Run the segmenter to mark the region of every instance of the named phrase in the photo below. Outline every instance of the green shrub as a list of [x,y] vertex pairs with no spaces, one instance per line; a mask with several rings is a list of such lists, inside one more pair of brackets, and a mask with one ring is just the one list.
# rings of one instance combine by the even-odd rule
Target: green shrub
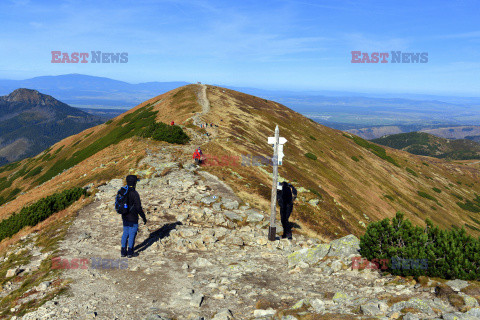
[[466,200],[464,203],[460,202],[456,202],[459,207],[467,211],[473,212],[477,213],[480,212],[480,206],[477,204],[476,204],[469,200]]
[[394,201],[394,200],[393,196],[386,194],[382,196],[384,196],[384,197],[392,201]]
[[390,156],[386,155],[386,150],[382,147],[372,143],[368,142],[368,141],[357,136],[349,136],[344,134],[344,136],[345,136],[351,139],[357,144],[367,149],[374,154],[398,167],[400,167],[396,161]]
[[61,158],[36,181],[40,184],[46,182],[58,174],[70,168],[111,145],[116,144],[124,140],[132,137],[136,135],[144,135],[153,134],[152,138],[174,143],[186,143],[176,141],[185,141],[188,137],[179,126],[172,126],[168,131],[160,130],[156,130],[155,117],[158,111],[152,111],[152,106],[147,106],[124,116],[120,122],[111,131],[84,148],[76,152],[68,158]]
[[358,157],[354,156],[353,156],[350,158],[356,162],[359,162],[360,161]]
[[46,219],[54,213],[58,212],[64,209],[74,202],[78,200],[81,196],[86,195],[86,191],[82,188],[73,188],[62,192],[54,194],[45,198],[41,199],[35,203],[27,207],[22,208],[20,212],[12,215],[8,218],[1,221],[0,224],[0,241],[4,239],[12,236],[26,226],[33,226]]
[[43,167],[41,166],[37,166],[39,167],[36,167],[27,173],[23,178],[23,179],[27,179],[27,178],[35,176],[39,174],[40,174],[43,169]]
[[416,177],[418,177],[418,174],[412,169],[407,167],[406,170],[406,171]]
[[160,141],[165,141],[170,143],[185,144],[190,140],[181,127],[174,125],[175,126],[168,125],[164,123],[159,123],[155,122],[150,125],[140,134],[142,137],[149,138]]
[[454,193],[451,194],[460,200],[464,201],[463,200],[463,197]]
[[304,155],[308,158],[315,160],[317,159],[317,155],[316,157],[315,155],[311,153],[307,153]]
[[55,155],[57,155],[64,147],[64,145],[63,145],[57,149],[54,154]]
[[480,220],[477,219],[471,216],[469,216],[472,220],[473,221],[479,225],[480,225]]
[[439,188],[433,187],[432,190],[438,193],[441,193],[442,192]]
[[420,196],[430,200],[438,202],[436,201],[438,200],[434,197],[425,192],[421,191],[417,191],[417,194]]
[[466,227],[473,230],[480,232],[480,229],[476,227],[469,224],[465,223],[465,227]]
[[18,162],[13,162],[5,165],[1,167],[0,168],[0,173],[4,172],[5,171],[10,171],[16,168],[20,165],[21,161],[16,161]]
[[114,121],[111,119],[107,121],[106,120],[105,124],[108,125],[112,123]]
[[[360,254],[369,260],[378,259],[389,259],[388,268],[392,274],[404,276],[422,276],[437,277],[448,279],[480,280],[480,238],[476,239],[468,235],[464,228],[454,228],[450,230],[441,230],[427,219],[425,229],[414,225],[408,220],[403,220],[404,214],[399,212],[391,222],[387,219],[369,224],[365,233],[360,239]],[[417,268],[392,268],[392,258],[411,259],[428,259],[428,265],[427,269]]]
[[317,141],[315,140],[317,140],[314,136],[310,135],[310,139]]

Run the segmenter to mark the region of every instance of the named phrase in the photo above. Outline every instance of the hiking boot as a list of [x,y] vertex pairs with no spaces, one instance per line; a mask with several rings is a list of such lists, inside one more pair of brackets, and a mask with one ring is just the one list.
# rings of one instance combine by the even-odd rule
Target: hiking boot
[[134,256],[134,252],[133,248],[128,248],[127,251],[127,258],[132,258]]
[[126,247],[122,247],[121,250],[121,257],[126,257],[127,255],[127,251]]

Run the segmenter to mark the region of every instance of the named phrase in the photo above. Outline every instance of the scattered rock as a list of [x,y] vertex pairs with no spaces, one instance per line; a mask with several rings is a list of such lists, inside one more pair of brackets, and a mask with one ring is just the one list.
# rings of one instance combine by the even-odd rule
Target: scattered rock
[[350,298],[348,296],[346,293],[342,292],[338,291],[340,292],[336,292],[332,299],[334,303],[343,303]]
[[191,305],[195,307],[200,307],[202,304],[204,299],[204,295],[199,293],[194,293],[190,302],[190,306]]
[[217,201],[217,196],[208,196],[210,197],[205,197],[201,199],[201,203],[202,202],[205,204],[209,205]]
[[301,261],[313,266],[326,256],[330,249],[330,244],[320,244],[312,248],[305,248],[300,250],[293,253],[288,256],[288,262],[289,266],[293,266],[297,265]]
[[6,278],[8,278],[18,275],[21,271],[22,270],[18,267],[10,269],[9,269],[6,274]]
[[226,217],[232,221],[242,221],[243,219],[243,217],[236,213],[231,211],[225,211],[224,214]]
[[205,258],[199,257],[192,265],[193,267],[200,268],[209,267],[214,265],[210,262],[210,261]]
[[460,291],[470,285],[469,284],[467,281],[461,280],[455,279],[457,280],[451,280],[446,282],[447,285],[451,287],[454,291]]
[[51,284],[51,282],[49,281],[45,281],[41,283],[37,286],[37,290],[39,291],[43,291],[47,290],[47,289]]
[[228,309],[223,309],[216,313],[212,320],[229,320],[234,319],[232,312]]
[[254,312],[254,317],[258,318],[261,317],[272,316],[277,312],[274,309],[270,308],[265,310],[263,309],[255,309]]
[[311,307],[313,308],[316,313],[323,313],[325,310],[325,304],[322,300],[318,299],[312,299],[310,302]]
[[223,199],[222,198],[222,203],[225,209],[229,210],[233,210],[238,209],[239,205],[239,202],[237,200]]

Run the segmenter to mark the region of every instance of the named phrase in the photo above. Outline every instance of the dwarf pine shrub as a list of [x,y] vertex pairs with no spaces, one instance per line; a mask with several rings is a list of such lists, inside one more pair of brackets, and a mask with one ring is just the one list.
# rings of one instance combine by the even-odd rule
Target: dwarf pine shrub
[[[365,233],[360,240],[360,254],[369,260],[378,259],[388,259],[388,271],[395,275],[408,276],[422,276],[437,277],[448,279],[480,280],[480,238],[475,238],[467,234],[464,228],[455,227],[449,230],[441,230],[428,219],[426,221],[426,227],[422,228],[414,225],[399,212],[391,221],[387,219],[369,224]],[[392,261],[427,261],[425,268],[412,268],[412,264],[405,264],[401,267],[393,268]]]
[[0,222],[0,241],[4,239],[12,236],[26,226],[34,226],[48,218],[53,214],[66,208],[82,196],[88,193],[82,188],[72,188],[64,191],[60,193],[56,193],[40,200],[29,206],[22,208],[20,212],[14,214]]

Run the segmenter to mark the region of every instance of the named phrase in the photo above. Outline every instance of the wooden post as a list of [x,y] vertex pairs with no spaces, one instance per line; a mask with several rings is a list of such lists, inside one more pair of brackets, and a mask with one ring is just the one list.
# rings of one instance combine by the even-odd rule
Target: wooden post
[[278,156],[279,134],[278,124],[275,129],[275,136],[274,153],[272,161],[273,167],[273,176],[271,200],[271,213],[269,230],[268,239],[271,241],[275,241],[276,237],[276,229],[275,225],[276,215],[277,188],[278,176]]

